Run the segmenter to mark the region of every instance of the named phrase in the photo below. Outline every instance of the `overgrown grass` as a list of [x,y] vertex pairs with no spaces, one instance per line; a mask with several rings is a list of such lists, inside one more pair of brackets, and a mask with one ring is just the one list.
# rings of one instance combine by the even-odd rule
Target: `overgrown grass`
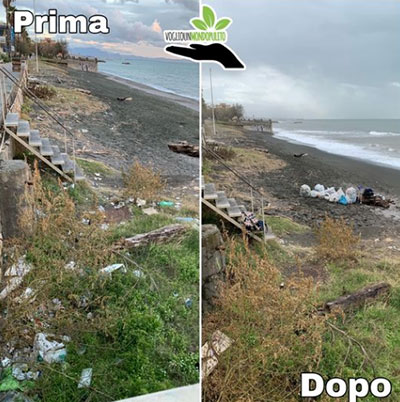
[[77,157],[77,161],[79,165],[85,172],[86,173],[93,175],[96,173],[107,176],[107,175],[111,175],[116,173],[114,170],[102,163],[101,162],[84,159],[78,158]]
[[[22,219],[25,235],[9,249],[10,263],[24,253],[33,268],[14,297],[28,287],[35,290],[35,298],[19,304],[13,296],[1,307],[8,312],[4,317],[2,333],[3,342],[16,341],[16,348],[32,346],[35,333],[42,332],[53,334],[57,338],[68,335],[66,362],[49,364],[42,362],[30,363],[32,370],[40,370],[42,375],[27,394],[51,402],[64,402],[84,400],[99,401],[111,401],[198,382],[198,284],[199,280],[198,257],[198,232],[189,230],[182,240],[162,245],[153,245],[138,249],[113,252],[113,244],[122,237],[146,232],[171,223],[171,218],[165,215],[148,216],[137,215],[126,225],[106,231],[100,229],[101,214],[90,214],[91,225],[83,224],[82,219],[86,212],[79,213],[72,198],[60,187],[56,191],[50,186],[44,186],[36,172],[33,192],[28,195],[28,207]],[[93,369],[91,388],[77,389],[82,370],[89,367]],[[100,273],[100,269],[112,263],[124,263],[128,272],[116,271],[111,276]],[[64,266],[72,260],[77,265],[73,271]],[[54,299],[59,299],[61,308],[55,308]]]
[[276,236],[281,236],[291,234],[295,234],[304,233],[310,230],[307,226],[301,225],[288,218],[284,217],[274,216],[267,216],[265,219],[268,225]]

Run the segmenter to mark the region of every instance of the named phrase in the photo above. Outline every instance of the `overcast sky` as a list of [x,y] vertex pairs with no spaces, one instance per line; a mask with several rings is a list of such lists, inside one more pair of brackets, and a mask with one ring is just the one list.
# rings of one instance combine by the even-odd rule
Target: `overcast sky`
[[[400,118],[400,0],[208,0],[203,3],[212,5],[219,17],[228,16],[234,20],[229,30],[229,44],[247,65],[246,72],[234,72],[224,71],[217,66],[213,65],[214,95],[216,102],[241,103],[249,116],[280,118]],[[209,65],[203,67],[203,91],[206,101],[210,103],[209,82]]]
[[[88,16],[95,14],[102,14],[108,17],[111,31],[110,35],[71,35],[68,39],[73,47],[95,46],[102,50],[148,57],[169,57],[163,50],[165,45],[162,34],[163,29],[190,29],[189,20],[198,15],[198,0],[50,0],[36,0],[36,10],[38,14],[46,14],[49,8],[56,8],[59,14],[71,14],[75,15],[82,14]],[[17,0],[15,4],[18,9],[33,9],[33,0]]]

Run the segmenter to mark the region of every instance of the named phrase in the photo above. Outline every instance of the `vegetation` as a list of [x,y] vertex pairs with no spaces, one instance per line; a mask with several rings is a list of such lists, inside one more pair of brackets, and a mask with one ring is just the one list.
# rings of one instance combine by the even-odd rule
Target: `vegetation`
[[[190,230],[181,242],[151,246],[128,252],[124,250],[115,252],[113,246],[122,236],[130,236],[161,227],[171,222],[172,218],[162,214],[150,217],[145,216],[136,208],[132,222],[105,230],[101,229],[102,213],[98,211],[95,197],[92,205],[81,211],[74,200],[62,186],[56,186],[53,181],[44,183],[36,169],[32,189],[26,198],[26,208],[21,220],[24,235],[7,246],[10,265],[23,255],[34,269],[24,278],[23,284],[1,309],[7,311],[3,321],[1,348],[9,341],[19,349],[33,344],[35,334],[41,332],[52,333],[57,340],[66,335],[67,358],[65,362],[49,364],[38,361],[30,368],[34,371],[40,370],[41,376],[25,394],[47,401],[62,402],[83,400],[100,401],[117,400],[145,393],[153,392],[198,382],[198,231]],[[90,388],[77,389],[82,369],[93,368],[93,378]],[[101,269],[113,263],[123,263],[127,271],[119,270],[110,275],[101,273]],[[29,286],[35,293],[31,299],[19,303],[17,297]],[[73,260],[73,267],[66,267]],[[75,200],[81,198],[74,193]],[[84,219],[90,219],[90,226]],[[188,298],[193,304],[186,304]]]
[[[242,105],[238,104],[231,104],[233,105],[223,103],[216,105],[214,111],[215,115],[215,119],[219,121],[231,121],[236,119],[239,120],[244,117],[244,109]],[[212,118],[212,108],[203,101],[203,105],[202,114],[204,119],[208,119]]]
[[[362,239],[354,234],[353,228],[341,219],[335,220],[328,217],[315,229],[316,242],[307,253],[274,241],[269,241],[265,247],[257,245],[244,246],[228,239],[226,280],[216,309],[205,317],[203,338],[207,339],[218,328],[233,340],[233,345],[220,357],[218,366],[205,382],[204,400],[208,402],[238,400],[255,401],[298,401],[300,373],[306,371],[322,373],[325,378],[338,377],[342,378],[361,377],[369,379],[384,377],[392,380],[393,394],[385,400],[397,402],[400,391],[398,368],[400,360],[400,324],[398,318],[400,311],[400,282],[397,274],[400,268],[400,260],[378,255],[372,256],[361,247]],[[316,313],[324,303],[378,282],[387,282],[393,286],[389,297],[374,299],[353,312],[321,315]],[[295,233],[309,235],[312,230],[282,217],[268,217],[268,222],[283,239]],[[300,270],[289,277],[282,276],[285,268],[294,264],[301,266],[318,265],[320,270],[326,270],[329,276],[319,283],[310,277],[306,279]],[[370,402],[377,400],[369,396],[362,400]],[[321,401],[331,400],[323,395]]]
[[151,167],[147,167],[143,165],[138,161],[135,161],[130,169],[127,173],[123,173],[123,179],[125,187],[125,191],[126,195],[135,199],[139,198],[150,201],[154,201],[165,187],[165,181],[161,178],[160,174],[154,171]]
[[54,40],[50,38],[45,38],[39,42],[38,47],[39,56],[47,58],[57,58],[55,57],[66,58],[68,55],[68,43],[64,40]]

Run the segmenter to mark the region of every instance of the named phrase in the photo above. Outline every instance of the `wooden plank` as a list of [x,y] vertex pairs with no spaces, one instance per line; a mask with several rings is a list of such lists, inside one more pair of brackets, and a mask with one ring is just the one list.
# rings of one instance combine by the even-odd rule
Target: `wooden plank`
[[73,182],[73,180],[52,163],[44,157],[34,148],[27,143],[16,135],[16,134],[6,127],[5,126],[5,131],[15,140],[26,148],[33,154],[50,167],[66,180],[70,182]]
[[202,203],[221,216],[226,220],[231,223],[238,228],[243,232],[253,239],[262,243],[264,243],[262,239],[250,232],[246,231],[246,229],[235,220],[230,217],[225,213],[209,202],[203,198],[202,199]]

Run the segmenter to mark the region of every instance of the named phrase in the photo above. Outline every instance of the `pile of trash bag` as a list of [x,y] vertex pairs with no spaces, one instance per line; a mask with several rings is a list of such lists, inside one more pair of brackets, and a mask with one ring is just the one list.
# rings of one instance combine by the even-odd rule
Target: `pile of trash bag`
[[300,187],[300,196],[323,199],[333,203],[338,203],[342,205],[346,205],[358,203],[388,208],[392,202],[391,200],[386,200],[384,196],[375,194],[373,189],[360,187],[356,188],[352,187],[347,188],[345,191],[341,188],[337,190],[333,187],[326,188],[324,185],[318,184],[312,190],[309,185],[305,184]]
[[304,197],[319,198],[334,203],[338,203],[344,205],[353,204],[359,202],[360,198],[359,193],[354,187],[350,187],[344,191],[341,187],[337,190],[333,187],[325,188],[323,185],[319,184],[316,185],[313,190],[307,185],[305,184],[300,187],[300,195]]

